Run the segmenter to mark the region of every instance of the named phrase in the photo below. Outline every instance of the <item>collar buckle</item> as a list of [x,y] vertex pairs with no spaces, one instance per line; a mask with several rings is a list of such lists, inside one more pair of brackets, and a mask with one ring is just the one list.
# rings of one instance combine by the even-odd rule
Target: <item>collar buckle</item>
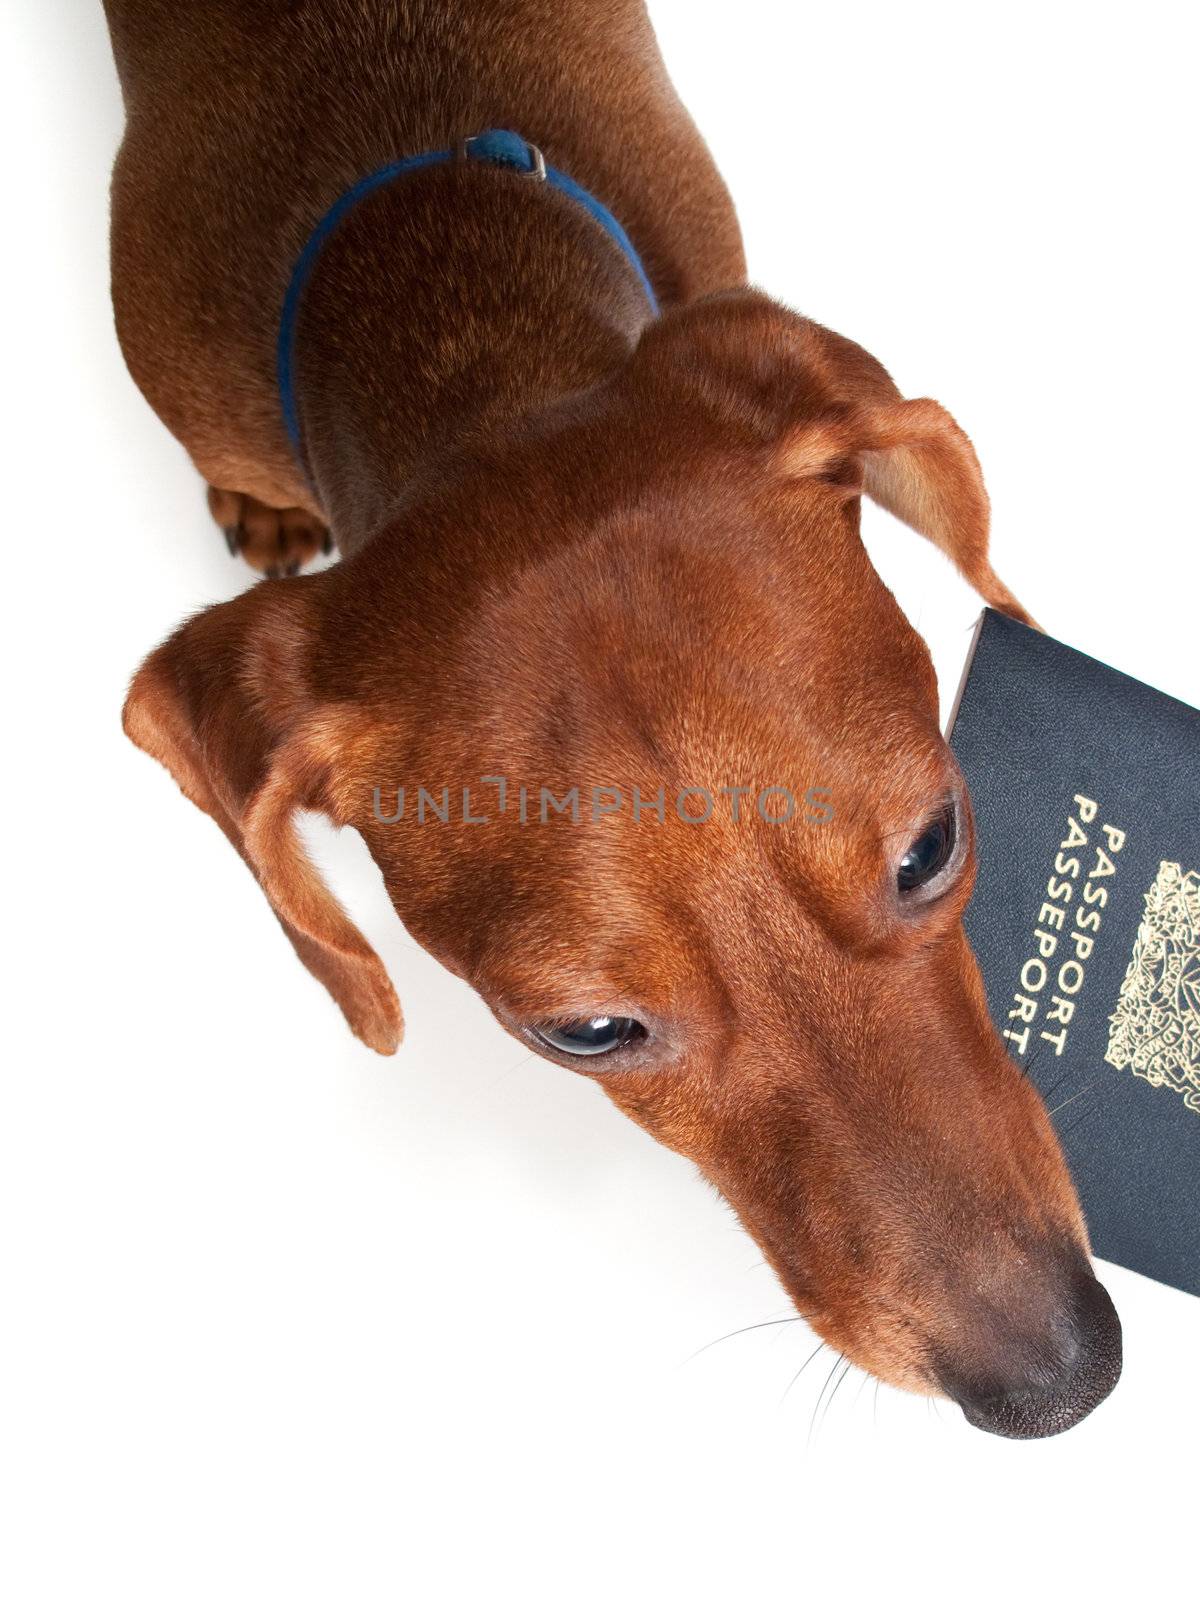
[[546,180],[546,162],[540,149],[515,133],[501,129],[489,129],[478,134],[462,138],[457,145],[456,156],[459,161],[480,161],[514,170],[537,181]]

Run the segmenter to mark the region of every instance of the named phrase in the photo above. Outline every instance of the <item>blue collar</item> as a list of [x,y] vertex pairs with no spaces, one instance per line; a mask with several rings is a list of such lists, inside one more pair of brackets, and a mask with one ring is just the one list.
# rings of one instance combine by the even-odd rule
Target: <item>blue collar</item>
[[349,211],[368,194],[406,173],[456,160],[474,160],[508,168],[558,188],[582,206],[616,242],[635,271],[655,316],[660,313],[654,291],[640,258],[622,226],[605,206],[567,175],[547,165],[540,151],[513,131],[491,129],[461,141],[457,148],[422,153],[393,162],[362,178],[338,198],[318,222],[296,262],[283,302],[276,351],[277,380],[285,427],[296,457],[304,462],[294,386],[294,342],[296,318],[303,291],[325,241]]

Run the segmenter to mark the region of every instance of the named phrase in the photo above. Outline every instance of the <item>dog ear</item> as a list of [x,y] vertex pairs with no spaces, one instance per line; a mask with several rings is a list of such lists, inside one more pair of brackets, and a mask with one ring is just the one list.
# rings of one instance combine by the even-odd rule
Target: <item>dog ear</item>
[[1038,625],[995,572],[989,558],[990,505],[978,460],[969,438],[945,409],[931,399],[895,399],[851,405],[833,421],[819,421],[783,441],[778,464],[787,476],[822,477],[835,484],[848,481],[838,470],[847,460],[861,462],[861,488],[874,501],[928,539],[948,557],[989,606],[1032,627]]
[[[254,873],[302,962],[326,987],[361,1041],[383,1054],[395,1052],[403,1033],[398,999],[380,959],[343,911],[305,850],[294,823],[300,809],[319,810],[340,825],[336,772],[339,755],[353,737],[355,721],[351,708],[315,704],[306,690],[309,642],[307,617],[290,592],[284,605],[283,587],[265,583],[192,619],[148,657],[134,678],[124,707],[124,729],[133,742],[167,767],[187,797],[216,821]],[[319,578],[290,580],[287,588],[318,583]]]
[[767,449],[773,470],[795,479],[818,479],[850,496],[863,492],[940,548],[989,605],[1022,622],[1037,625],[995,573],[988,558],[990,506],[977,457],[966,434],[940,405],[930,399],[904,400],[884,367],[861,346],[783,307],[755,289],[739,289],[704,297],[650,325],[638,348],[637,366],[650,377],[672,371],[676,392],[725,434]]

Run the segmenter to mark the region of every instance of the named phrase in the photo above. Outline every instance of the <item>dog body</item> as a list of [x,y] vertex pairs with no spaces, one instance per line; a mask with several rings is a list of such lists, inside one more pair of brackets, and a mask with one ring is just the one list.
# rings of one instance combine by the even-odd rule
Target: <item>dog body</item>
[[[165,0],[108,0],[107,9],[129,118],[112,190],[113,294],[122,352],[147,398],[214,488],[251,496],[268,507],[325,515],[284,434],[275,377],[275,336],[288,275],[319,218],[356,180],[398,157],[455,145],[464,135],[493,125],[517,129],[588,190],[601,194],[632,234],[665,306],[743,281],[744,265],[736,220],[723,183],[668,80],[641,0],[449,0],[318,0],[297,7],[279,0],[231,0],[184,8]],[[399,375],[389,437],[393,485],[407,481],[425,446],[459,428],[482,403],[528,403],[529,386],[572,385],[586,368],[569,359],[572,317],[600,361],[633,337],[648,314],[643,298],[599,283],[615,252],[565,199],[557,206],[560,237],[530,238],[529,200],[493,172],[471,172],[471,205],[447,204],[463,176],[438,170],[410,177],[377,195],[355,218],[354,283],[331,291],[341,361],[354,342]],[[514,329],[488,380],[504,390],[481,397],[481,354],[498,319]],[[353,517],[333,516],[333,536],[346,552],[363,533]],[[489,306],[462,290],[489,274]],[[288,553],[308,554],[299,520]],[[599,314],[608,324],[605,342],[591,325]]]
[[[140,669],[126,705],[126,729],[222,827],[263,886],[297,952],[373,1048],[395,1050],[402,1022],[388,975],[304,855],[293,818],[304,807],[361,830],[407,928],[536,1050],[596,1080],[642,1127],[694,1160],[736,1208],[814,1328],[870,1371],[914,1389],[952,1394],[978,1425],[1020,1435],[1053,1432],[1084,1415],[1117,1379],[1120,1328],[1087,1263],[1084,1223],[1044,1108],[996,1038],[961,922],[973,875],[970,806],[940,728],[930,655],[870,566],[857,533],[862,491],[934,540],[992,605],[1029,620],[987,562],[987,499],[970,442],[934,401],[904,401],[882,366],[858,347],[746,288],[738,229],[722,183],[666,78],[642,4],[364,0],[175,7],[162,0],[109,0],[130,124],[114,175],[113,258],[118,330],[134,378],[198,465],[231,544],[264,571],[291,571],[332,531],[343,559],[325,572],[258,586],[186,623]],[[657,320],[630,261],[573,199],[524,175],[465,160],[408,173],[364,198],[327,238],[299,307],[294,362],[303,462],[289,449],[274,381],[275,340],[289,273],[321,215],[367,172],[490,127],[516,129],[620,217],[665,313]],[[769,795],[812,796],[820,819],[772,815]],[[492,812],[469,814],[485,785]]]

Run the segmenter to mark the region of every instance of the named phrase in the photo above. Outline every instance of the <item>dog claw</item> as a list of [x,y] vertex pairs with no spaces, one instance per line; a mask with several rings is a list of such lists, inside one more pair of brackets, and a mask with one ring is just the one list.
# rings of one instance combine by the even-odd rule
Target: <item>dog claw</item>
[[208,508],[222,534],[231,557],[244,559],[249,567],[270,578],[292,577],[300,573],[307,562],[321,549],[328,555],[334,549],[331,531],[316,515],[298,507],[272,507],[246,494],[209,486]]

